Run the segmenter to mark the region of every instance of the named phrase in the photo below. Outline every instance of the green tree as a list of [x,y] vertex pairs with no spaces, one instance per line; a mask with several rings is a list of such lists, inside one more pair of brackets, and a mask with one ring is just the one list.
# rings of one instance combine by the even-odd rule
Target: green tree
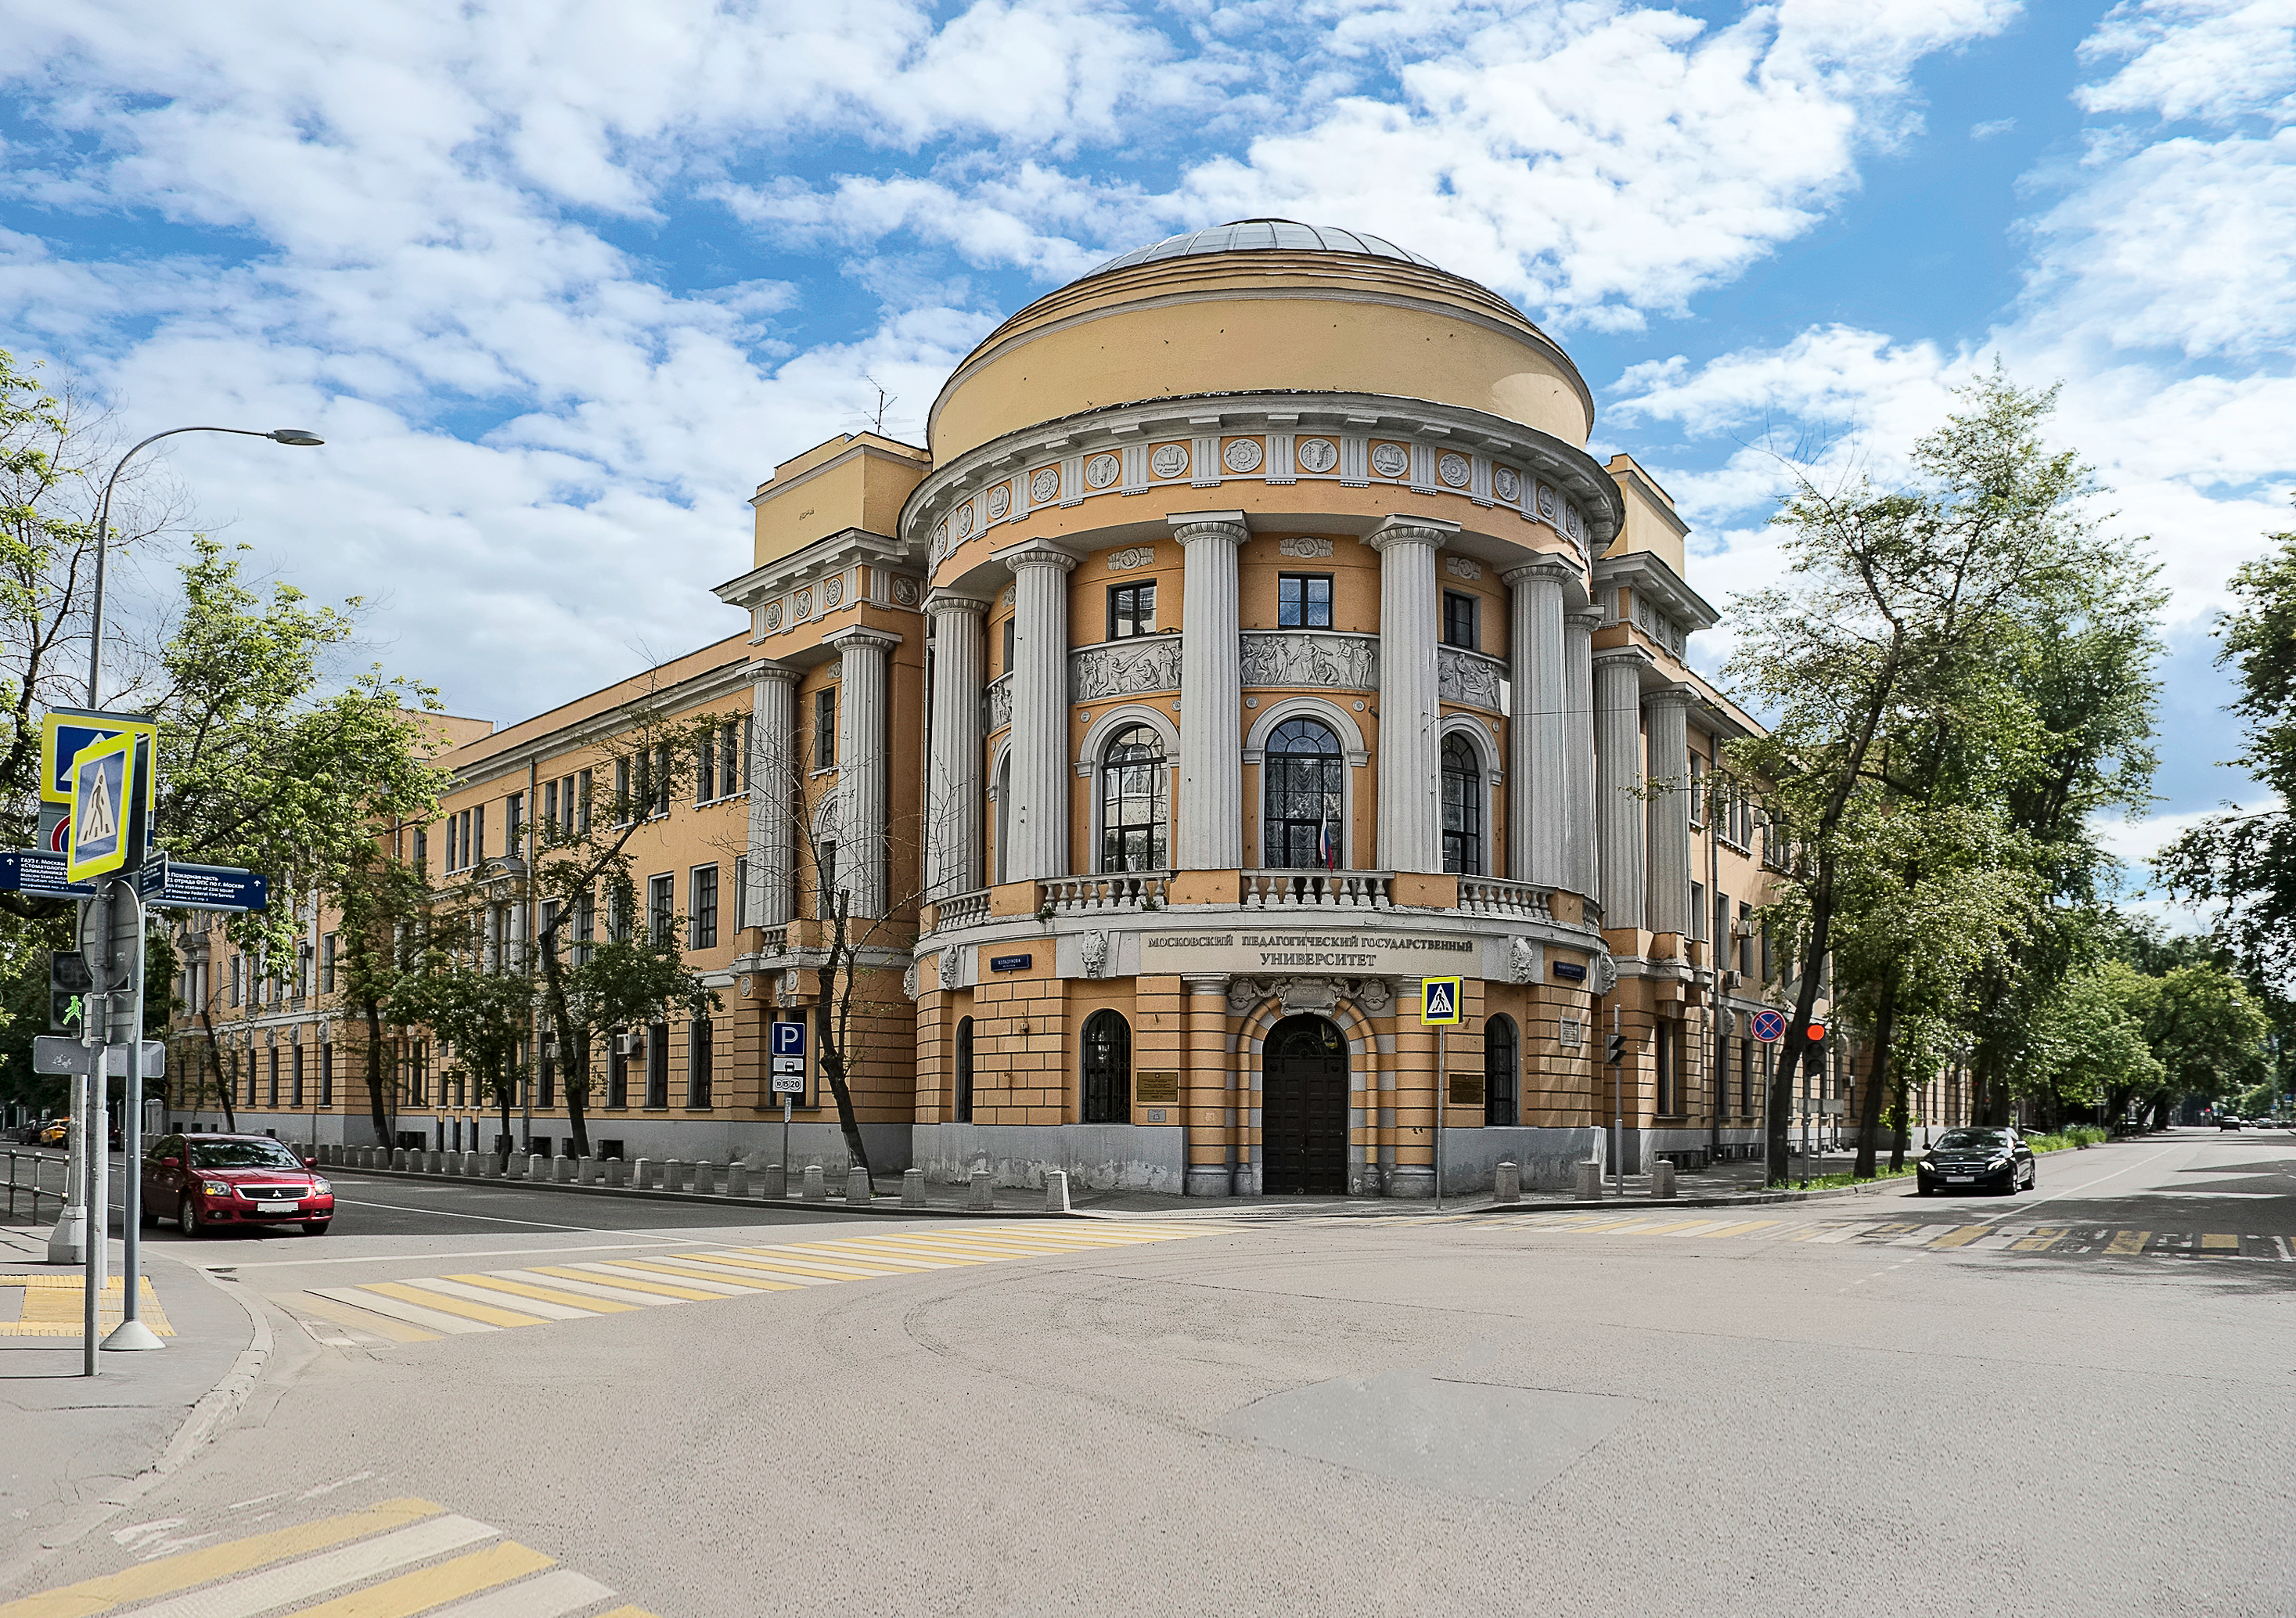
[[447,1048],[449,1075],[463,1075],[480,1096],[491,1099],[501,1113],[500,1140],[511,1140],[511,1113],[517,1102],[533,1020],[534,995],[531,981],[521,973],[497,969],[481,957],[478,940],[464,932],[459,949],[435,942],[419,957],[413,970],[399,981],[393,998],[396,1012],[410,1024],[422,1024]]
[[2238,568],[2230,583],[2239,605],[2218,621],[2219,666],[2238,666],[2238,693],[2228,708],[2244,721],[2244,749],[2234,760],[2279,800],[2272,808],[2245,810],[2234,803],[2186,833],[2157,856],[2155,868],[2173,895],[2216,909],[2216,930],[2260,980],[2284,993],[2296,982],[2296,820],[2289,806],[2296,803],[2296,532],[2271,535],[2272,550]]

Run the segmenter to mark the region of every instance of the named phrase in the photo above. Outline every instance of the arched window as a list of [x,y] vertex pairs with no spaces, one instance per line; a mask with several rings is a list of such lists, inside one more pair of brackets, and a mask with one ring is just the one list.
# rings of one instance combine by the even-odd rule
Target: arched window
[[1340,861],[1343,806],[1342,760],[1336,736],[1329,727],[1312,719],[1297,718],[1284,721],[1271,737],[1263,755],[1264,796],[1263,830],[1266,866],[1272,868],[1336,868]]
[[1475,748],[1464,737],[1455,734],[1443,742],[1440,756],[1443,824],[1443,869],[1449,874],[1482,875],[1482,776]]
[[1486,1121],[1490,1126],[1511,1127],[1519,1122],[1519,1039],[1516,1025],[1512,1018],[1501,1014],[1487,1020],[1484,1037],[1486,1072]]
[[967,1016],[960,1020],[956,1031],[955,1048],[954,1122],[972,1123],[973,1110],[973,1018]]
[[1145,725],[1128,727],[1110,743],[1102,758],[1103,841],[1100,869],[1104,872],[1162,870],[1168,864],[1168,809],[1164,750],[1156,732]]
[[1083,1121],[1089,1123],[1124,1123],[1129,1121],[1130,1095],[1129,1073],[1130,1041],[1128,1026],[1121,1015],[1113,1010],[1103,1010],[1093,1014],[1084,1024],[1082,1047]]

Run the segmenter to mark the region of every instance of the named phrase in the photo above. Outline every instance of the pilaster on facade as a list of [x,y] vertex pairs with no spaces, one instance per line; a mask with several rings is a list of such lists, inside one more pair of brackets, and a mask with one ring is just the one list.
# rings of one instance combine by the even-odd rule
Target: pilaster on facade
[[823,643],[838,650],[842,695],[839,707],[840,874],[851,892],[850,914],[857,917],[876,917],[884,915],[888,899],[887,656],[903,637],[887,631],[855,625],[827,635]]
[[989,604],[984,599],[937,589],[927,598],[924,607],[932,625],[927,798],[924,843],[926,893],[933,901],[975,891],[982,885],[983,771],[980,691],[985,682],[983,625]]
[[1363,542],[1381,555],[1381,707],[1378,739],[1378,845],[1380,863],[1390,871],[1430,874],[1442,870],[1439,754],[1439,686],[1437,654],[1440,600],[1435,562],[1436,551],[1459,530],[1456,522],[1398,514],[1385,519]]
[[1015,609],[1010,778],[1013,800],[1003,823],[1013,847],[1004,859],[1005,880],[1044,880],[1068,875],[1070,813],[1067,725],[1068,615],[1066,575],[1078,563],[1073,554],[1033,540],[996,554],[1014,577]]
[[1576,568],[1555,557],[1509,571],[1502,578],[1513,587],[1510,637],[1512,701],[1509,760],[1510,804],[1509,875],[1548,888],[1573,886],[1570,858],[1568,697],[1565,591],[1578,575]]
[[1595,802],[1595,748],[1591,638],[1603,620],[1600,611],[1590,608],[1565,612],[1563,628],[1564,731],[1563,804],[1568,879],[1563,885],[1576,890],[1600,908],[1602,899]]
[[1232,511],[1173,513],[1167,518],[1184,553],[1180,751],[1173,864],[1180,870],[1228,870],[1242,866],[1242,740],[1238,547],[1250,537],[1243,513]]
[[747,667],[752,687],[752,752],[745,778],[752,784],[748,804],[748,892],[744,897],[747,915],[756,918],[754,924],[767,928],[784,928],[793,916],[792,853],[793,841],[789,806],[795,779],[796,752],[795,718],[799,670],[772,660],[753,660]]

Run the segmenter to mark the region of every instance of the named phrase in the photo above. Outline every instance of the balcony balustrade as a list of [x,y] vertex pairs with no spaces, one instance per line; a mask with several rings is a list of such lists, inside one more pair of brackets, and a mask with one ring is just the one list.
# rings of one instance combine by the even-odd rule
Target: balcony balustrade
[[1040,909],[1048,908],[1057,915],[1152,909],[1164,905],[1169,872],[1115,873],[1055,879],[1040,883]]
[[1521,919],[1553,920],[1553,888],[1502,879],[1462,875],[1459,880],[1459,908],[1464,912]]
[[989,891],[984,889],[947,897],[938,903],[935,931],[943,932],[981,924],[989,918]]
[[1290,908],[1378,909],[1391,906],[1391,873],[1383,872],[1310,869],[1250,869],[1242,873],[1242,902],[1245,908],[1264,909]]

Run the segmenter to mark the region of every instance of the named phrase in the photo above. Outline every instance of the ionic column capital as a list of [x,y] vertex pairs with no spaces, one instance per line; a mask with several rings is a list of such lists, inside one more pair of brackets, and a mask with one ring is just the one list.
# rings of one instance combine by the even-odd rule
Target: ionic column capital
[[1687,709],[1697,694],[1693,688],[1686,684],[1678,683],[1644,692],[1642,698],[1644,706],[1653,708],[1664,707]]
[[1532,561],[1501,572],[1502,580],[1512,587],[1534,581],[1546,580],[1561,584],[1580,576],[1580,571],[1572,563],[1560,557],[1544,554]]
[[835,647],[841,653],[855,650],[875,648],[888,650],[901,644],[903,637],[897,633],[857,624],[840,629],[822,637],[822,644]]
[[747,666],[748,678],[753,685],[783,684],[793,686],[801,679],[801,670],[775,661],[759,659],[751,661]]
[[1182,980],[1190,996],[1219,996],[1224,998],[1230,981],[1230,973],[1182,973]]
[[1581,634],[1590,634],[1601,628],[1605,616],[1599,607],[1588,607],[1566,612],[1564,618],[1566,628]]
[[1063,573],[1071,571],[1078,563],[1078,557],[1043,540],[1029,540],[1011,548],[992,554],[991,561],[1004,566],[1016,576],[1026,571],[1037,569],[1056,570]]
[[1459,522],[1414,515],[1396,514],[1387,517],[1362,542],[1371,549],[1382,553],[1391,546],[1440,546],[1461,530]]
[[929,616],[983,616],[989,609],[990,604],[987,599],[965,595],[952,591],[937,588],[929,593],[922,608]]
[[1203,540],[1224,540],[1232,545],[1240,545],[1250,538],[1247,514],[1240,510],[1229,511],[1168,513],[1166,519],[1177,539],[1185,546]]

